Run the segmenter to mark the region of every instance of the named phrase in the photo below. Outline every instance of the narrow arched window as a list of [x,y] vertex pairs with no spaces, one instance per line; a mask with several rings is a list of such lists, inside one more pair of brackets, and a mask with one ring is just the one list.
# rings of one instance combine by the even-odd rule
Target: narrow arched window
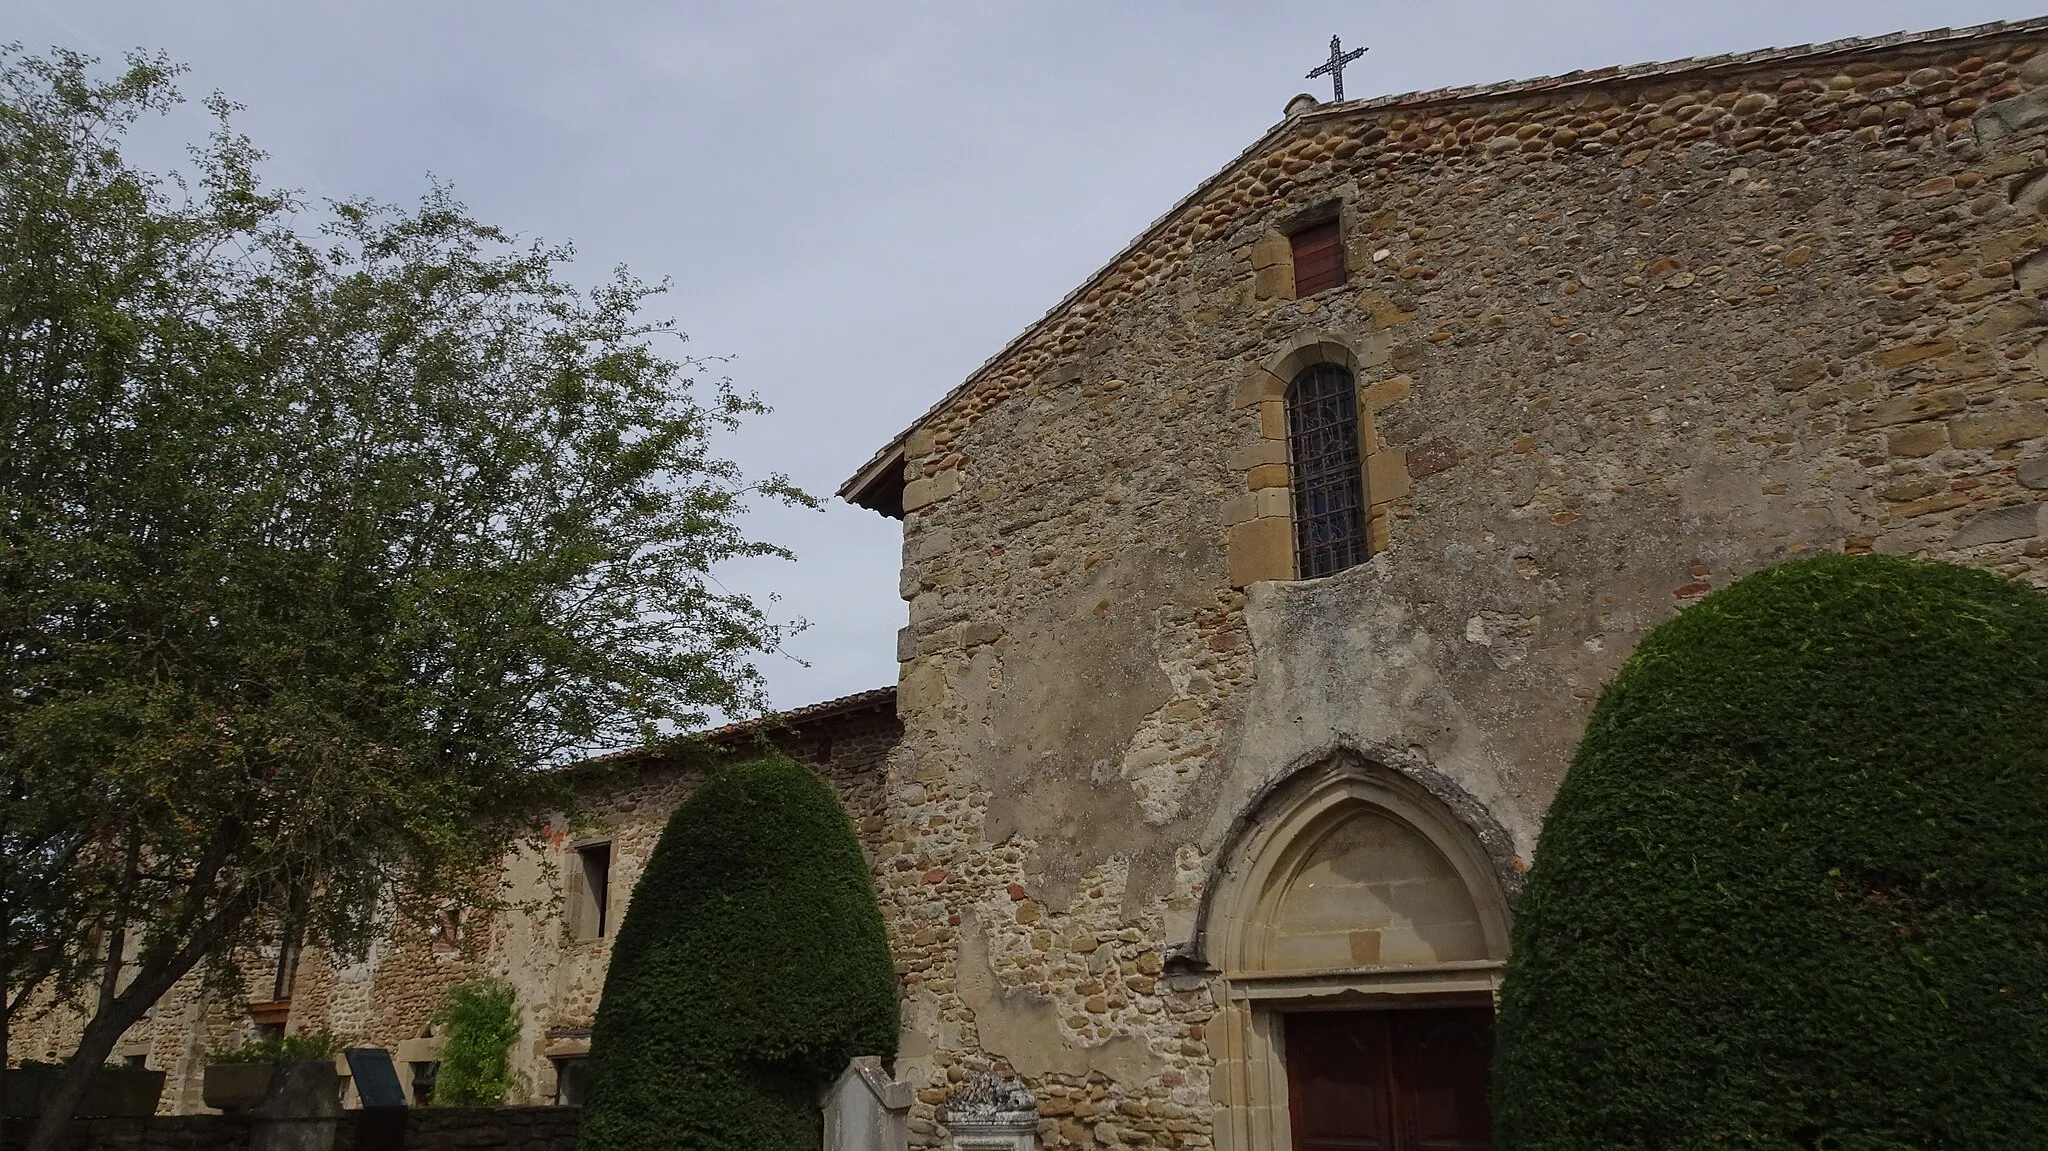
[[1325,364],[1308,367],[1291,383],[1287,398],[1292,496],[1298,577],[1323,577],[1361,563],[1367,558],[1364,485],[1361,467],[1356,388],[1352,374],[1340,365]]

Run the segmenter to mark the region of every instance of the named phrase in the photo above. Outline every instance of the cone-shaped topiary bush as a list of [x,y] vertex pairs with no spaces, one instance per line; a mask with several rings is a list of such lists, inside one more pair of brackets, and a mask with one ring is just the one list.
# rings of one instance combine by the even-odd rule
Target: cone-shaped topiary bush
[[820,1141],[818,1095],[855,1055],[893,1056],[898,1035],[898,1002],[891,957],[868,870],[849,819],[827,785],[803,766],[784,758],[726,767],[707,780],[676,810],[634,890],[617,938],[593,1033],[579,1144],[580,1151],[816,1151]]
[[1979,570],[1881,557],[1830,557],[1771,568],[1712,595],[1652,633],[1604,694],[1548,817],[1518,917],[1501,1005],[1493,1096],[1499,1145],[1511,1151],[1714,1148],[2048,1148],[2048,595]]

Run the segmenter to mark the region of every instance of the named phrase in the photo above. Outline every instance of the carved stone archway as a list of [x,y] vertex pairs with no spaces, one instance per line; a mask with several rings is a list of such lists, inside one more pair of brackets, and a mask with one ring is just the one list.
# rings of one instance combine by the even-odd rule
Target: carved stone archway
[[1265,793],[1231,835],[1205,898],[1197,947],[1222,989],[1211,1035],[1214,1053],[1215,1140],[1219,1151],[1288,1151],[1290,1143],[1283,1027],[1285,1012],[1324,1009],[1492,1004],[1508,952],[1511,916],[1490,831],[1470,797],[1441,795],[1447,782],[1342,749],[1287,777]]

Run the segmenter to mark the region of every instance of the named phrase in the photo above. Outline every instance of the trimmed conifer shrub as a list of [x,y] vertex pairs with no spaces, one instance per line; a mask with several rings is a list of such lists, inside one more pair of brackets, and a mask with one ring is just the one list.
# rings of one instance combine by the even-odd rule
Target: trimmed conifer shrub
[[617,937],[593,1033],[579,1143],[580,1151],[815,1151],[821,1141],[818,1095],[855,1055],[893,1056],[898,1036],[898,1000],[891,956],[868,869],[849,819],[828,786],[800,763],[777,757],[725,768],[708,779],[675,811],[633,893]]
[[1889,558],[1836,556],[1772,567],[1714,594],[1651,633],[1602,697],[1543,828],[1535,865],[1520,905],[1502,998],[1493,1092],[1498,1142],[1509,1151],[1711,1148],[2048,1148],[2048,595],[1975,569]]

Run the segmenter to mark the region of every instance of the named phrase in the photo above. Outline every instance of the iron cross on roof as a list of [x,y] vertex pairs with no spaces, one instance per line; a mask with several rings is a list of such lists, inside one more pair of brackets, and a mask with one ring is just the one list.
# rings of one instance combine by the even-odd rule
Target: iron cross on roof
[[1330,56],[1327,62],[1310,71],[1306,78],[1313,79],[1327,74],[1333,79],[1334,101],[1341,103],[1344,99],[1343,81],[1342,74],[1345,66],[1365,54],[1368,49],[1359,48],[1347,53],[1342,52],[1340,37],[1333,35],[1330,42]]

